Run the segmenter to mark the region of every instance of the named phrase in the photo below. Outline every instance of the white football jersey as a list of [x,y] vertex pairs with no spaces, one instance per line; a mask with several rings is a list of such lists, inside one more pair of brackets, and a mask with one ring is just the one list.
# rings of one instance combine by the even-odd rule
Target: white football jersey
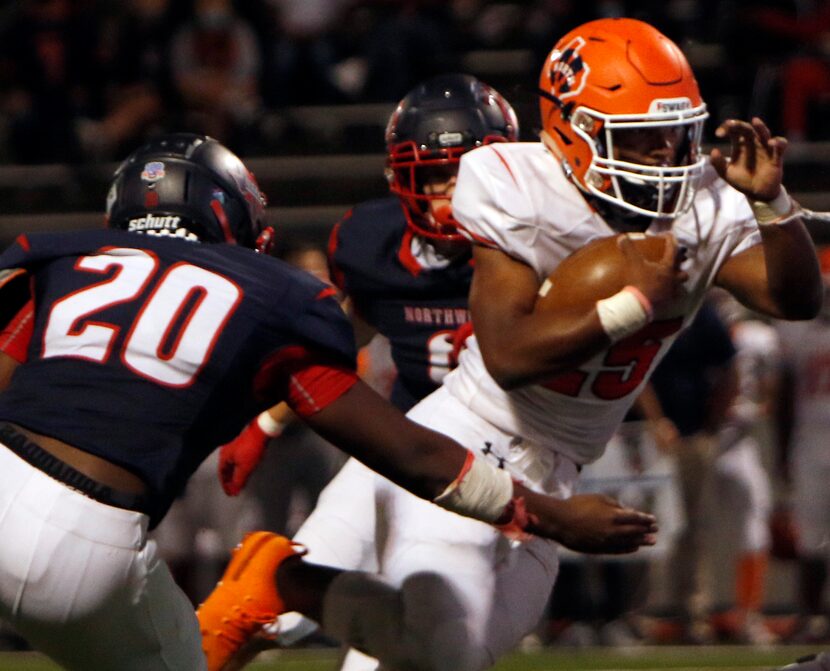
[[[486,371],[476,339],[471,337],[456,369],[444,381],[449,390],[475,412],[504,431],[511,432],[562,453],[579,463],[588,463],[598,458],[645,382],[682,327],[690,322],[724,260],[761,242],[756,223],[746,198],[728,185],[709,166],[691,209],[673,223],[654,223],[646,233],[653,234],[671,230],[688,254],[683,268],[690,274],[683,295],[642,331],[611,346],[577,369],[558,376],[546,384],[533,385],[505,392]],[[617,233],[589,205],[541,142],[491,144],[463,155],[453,199],[453,213],[475,241],[495,247],[533,268],[541,284],[563,259],[593,240]]]
[[763,418],[767,412],[766,408],[772,381],[778,367],[779,347],[779,337],[774,327],[756,319],[746,319],[735,322],[732,326],[731,334],[736,350],[735,364],[738,372],[738,394],[729,413],[730,420],[737,423],[749,425]]
[[777,323],[781,343],[783,362],[791,367],[795,382],[795,421],[792,445],[795,456],[814,460],[821,463],[830,463],[830,452],[827,448],[827,435],[830,428],[830,322],[824,316],[808,321]]

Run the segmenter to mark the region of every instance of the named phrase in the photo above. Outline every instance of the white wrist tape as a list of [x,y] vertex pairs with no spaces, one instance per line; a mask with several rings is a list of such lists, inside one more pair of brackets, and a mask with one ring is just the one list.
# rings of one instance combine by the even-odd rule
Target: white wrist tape
[[650,322],[654,316],[650,301],[639,290],[632,286],[626,286],[616,294],[606,299],[597,301],[596,308],[602,327],[612,342],[616,342],[638,331]]
[[284,424],[272,418],[268,411],[263,411],[257,418],[257,424],[265,435],[273,438],[282,434],[285,426]]
[[751,208],[758,224],[762,226],[783,224],[793,220],[801,215],[801,208],[789,195],[783,185],[777,197],[771,201],[750,201]]
[[470,453],[459,477],[447,487],[445,491],[432,501],[438,505],[448,510],[489,523],[499,521],[513,497],[513,480],[509,473],[493,466],[482,459],[476,458]]

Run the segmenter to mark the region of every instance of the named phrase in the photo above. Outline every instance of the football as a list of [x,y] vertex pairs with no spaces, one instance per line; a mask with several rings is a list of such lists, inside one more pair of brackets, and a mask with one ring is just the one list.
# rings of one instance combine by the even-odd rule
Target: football
[[612,296],[628,284],[627,263],[625,255],[617,241],[626,234],[642,256],[650,261],[658,261],[664,253],[667,236],[649,236],[639,233],[630,233],[601,238],[581,247],[561,262],[540,287],[536,310],[577,310],[588,309],[599,300]]

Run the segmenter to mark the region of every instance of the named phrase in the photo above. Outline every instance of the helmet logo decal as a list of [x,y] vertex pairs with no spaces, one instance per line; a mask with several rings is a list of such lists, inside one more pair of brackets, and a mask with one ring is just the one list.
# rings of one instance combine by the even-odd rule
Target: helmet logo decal
[[241,160],[231,165],[227,166],[228,173],[233,180],[243,197],[248,203],[254,207],[265,207],[264,198],[252,173],[243,165]]
[[165,177],[165,166],[163,162],[159,161],[153,161],[145,164],[144,169],[141,174],[142,181],[149,184],[153,184],[159,181]]
[[649,108],[649,113],[667,113],[678,112],[692,109],[692,103],[687,97],[681,97],[683,98],[663,99],[653,99]]
[[580,51],[585,44],[584,38],[577,36],[562,50],[555,50],[551,53],[549,76],[553,89],[550,93],[554,94],[561,100],[578,94],[583,90],[590,68],[582,59]]
[[145,216],[131,218],[128,222],[126,230],[130,232],[141,233],[152,236],[163,237],[173,237],[191,241],[198,241],[198,237],[181,224],[181,220],[180,216],[148,213]]
[[460,132],[441,132],[437,138],[439,146],[443,147],[456,146],[462,145],[464,140],[464,135]]

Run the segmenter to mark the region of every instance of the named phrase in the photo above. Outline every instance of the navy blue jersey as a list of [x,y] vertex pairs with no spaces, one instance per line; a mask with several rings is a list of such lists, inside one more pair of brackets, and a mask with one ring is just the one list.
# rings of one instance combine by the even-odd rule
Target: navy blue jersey
[[473,273],[469,254],[457,259],[447,267],[438,269],[422,268],[412,256],[411,245],[413,235],[407,225],[400,201],[395,196],[358,205],[333,230],[329,252],[333,278],[343,291],[351,297],[358,315],[390,341],[392,357],[399,373],[392,394],[392,402],[405,411],[439,386],[449,369],[452,332],[469,320],[468,295]]
[[707,301],[703,305],[688,328],[680,334],[655,370],[651,381],[666,416],[673,421],[682,436],[690,436],[704,429],[709,415],[713,384],[713,371],[726,369],[736,354],[736,350],[727,327],[713,305]]
[[126,468],[143,479],[158,503],[158,519],[201,461],[217,446],[234,438],[252,417],[285,397],[287,380],[280,362],[311,352],[315,362],[355,367],[352,327],[326,285],[287,264],[243,248],[145,236],[119,231],[101,231],[23,236],[0,256],[0,268],[25,267],[34,280],[35,322],[26,364],[16,370],[9,388],[0,395],[0,418],[58,439]]

